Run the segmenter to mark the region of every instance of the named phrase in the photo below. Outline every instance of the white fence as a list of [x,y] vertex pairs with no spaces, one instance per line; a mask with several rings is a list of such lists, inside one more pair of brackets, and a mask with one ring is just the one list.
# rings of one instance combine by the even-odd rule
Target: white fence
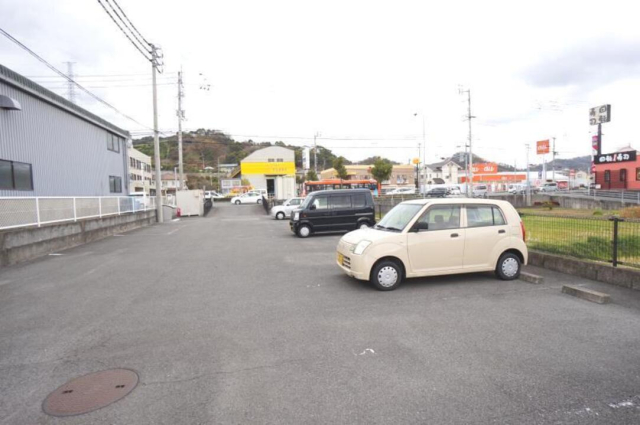
[[90,218],[99,218],[112,215],[119,215],[155,209],[155,197],[137,197],[0,197],[0,230],[30,226],[39,226],[46,224],[71,221]]

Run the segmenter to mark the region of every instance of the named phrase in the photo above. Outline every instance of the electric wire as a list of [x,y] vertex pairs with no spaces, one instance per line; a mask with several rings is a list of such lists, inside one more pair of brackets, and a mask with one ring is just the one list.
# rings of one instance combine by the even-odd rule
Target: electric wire
[[[139,45],[134,42],[128,34],[124,30],[121,25],[120,25],[109,11],[102,2],[101,0],[97,0],[98,2],[112,20],[118,27],[127,38],[134,46],[143,56],[148,61],[152,62],[153,59],[148,57],[147,56],[143,51]],[[152,53],[150,52],[148,51],[148,53]]]
[[95,100],[108,107],[122,116],[148,130],[154,131],[151,127],[146,126],[130,116],[122,112],[106,101],[96,95],[56,68],[32,50],[15,38],[1,27],[0,32],[11,41],[26,51],[54,72],[72,83]]
[[118,4],[116,0],[113,0],[113,2],[120,11],[127,21],[131,26],[147,45],[152,46],[152,44],[147,41],[142,35],[131,21],[126,14]]
[[[112,5],[111,6],[110,0],[105,0],[109,5],[115,14],[125,26],[138,42],[142,47],[146,43],[150,47],[152,47],[150,43],[141,41],[136,33],[140,34],[140,37],[144,38],[135,27],[127,17],[127,22],[129,22],[130,27],[124,21],[122,17],[118,13]],[[115,0],[113,2],[122,13],[126,17],[126,16],[120,7]],[[131,28],[132,27],[136,31],[134,32]],[[148,52],[151,53],[151,51]]]

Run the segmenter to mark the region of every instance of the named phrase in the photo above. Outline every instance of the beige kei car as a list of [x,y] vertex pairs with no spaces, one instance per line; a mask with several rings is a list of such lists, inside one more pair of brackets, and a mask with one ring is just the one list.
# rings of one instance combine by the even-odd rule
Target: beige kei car
[[361,280],[369,280],[377,289],[385,291],[397,288],[405,278],[476,272],[494,271],[502,280],[511,280],[519,277],[521,266],[527,263],[528,251],[525,242],[525,228],[518,213],[509,202],[496,200],[459,198],[411,200],[398,204],[373,228],[356,230],[343,236],[337,247],[337,265],[348,275]]

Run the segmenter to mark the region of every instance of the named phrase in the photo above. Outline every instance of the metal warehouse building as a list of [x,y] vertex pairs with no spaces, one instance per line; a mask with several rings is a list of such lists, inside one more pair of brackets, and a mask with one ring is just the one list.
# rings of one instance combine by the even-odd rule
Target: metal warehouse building
[[127,147],[128,133],[0,64],[0,196],[120,196],[129,194]]

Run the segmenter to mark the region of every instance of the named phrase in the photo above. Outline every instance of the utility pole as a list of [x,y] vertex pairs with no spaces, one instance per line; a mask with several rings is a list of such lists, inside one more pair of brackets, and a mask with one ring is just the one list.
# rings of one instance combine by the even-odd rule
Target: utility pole
[[556,138],[554,136],[552,139],[552,179],[555,183],[555,157],[556,153],[555,142]]
[[471,93],[470,89],[465,90],[459,89],[460,94],[466,93],[467,95],[468,111],[467,115],[468,123],[468,154],[467,185],[467,196],[473,196],[473,161],[472,138],[472,124],[471,120],[475,118],[471,113]]
[[177,113],[178,119],[178,131],[179,165],[180,182],[179,183],[179,190],[184,190],[184,183],[183,154],[182,126],[182,121],[184,117],[184,112],[182,109],[182,97],[184,96],[183,92],[182,71],[178,72],[178,109]]
[[317,176],[318,171],[317,164],[317,142],[316,140],[320,135],[319,131],[314,134],[314,170]]
[[76,103],[75,96],[75,84],[73,81],[75,77],[73,69],[74,62],[66,61],[68,62],[64,62],[67,64],[67,75],[69,79],[67,86],[67,97],[70,102],[75,103]]
[[418,160],[416,165],[417,171],[417,186],[418,194],[419,194],[421,190],[420,179],[420,159],[421,149],[421,145],[422,144],[418,143]]
[[[422,114],[422,127],[423,149],[423,168],[425,172],[425,177],[424,175],[423,183],[425,186],[424,192],[426,193],[426,182],[427,184],[426,171],[427,164],[426,157],[426,144],[425,123],[425,116],[423,112]],[[419,185],[418,194],[422,193],[422,188]]]
[[531,206],[531,190],[530,185],[529,164],[529,152],[530,146],[529,144],[525,144],[526,150],[526,185],[527,183],[526,192],[526,202],[527,206]]
[[158,51],[155,45],[151,44],[152,54],[152,73],[153,95],[153,99],[154,151],[155,178],[156,182],[156,199],[157,221],[163,223],[162,196],[162,188],[161,171],[160,152],[158,122],[157,94],[156,73],[157,69],[160,65],[160,56],[158,55]]

